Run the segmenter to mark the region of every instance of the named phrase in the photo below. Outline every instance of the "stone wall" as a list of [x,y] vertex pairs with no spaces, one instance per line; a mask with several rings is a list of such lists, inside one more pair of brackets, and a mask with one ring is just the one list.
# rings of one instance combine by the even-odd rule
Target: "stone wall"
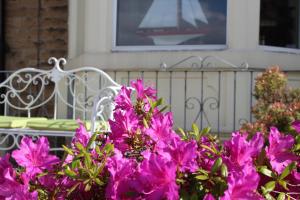
[[13,70],[26,67],[46,68],[50,66],[46,62],[50,56],[61,57],[67,57],[68,23],[68,0],[5,0],[4,7],[5,13],[4,22],[6,50],[5,61],[5,68],[8,70]]

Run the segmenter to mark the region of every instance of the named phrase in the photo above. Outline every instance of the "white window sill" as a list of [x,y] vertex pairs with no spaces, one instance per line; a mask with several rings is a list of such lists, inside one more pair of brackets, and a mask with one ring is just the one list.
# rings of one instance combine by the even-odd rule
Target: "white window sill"
[[145,52],[152,51],[156,52],[161,51],[216,51],[225,50],[228,48],[227,45],[179,45],[175,46],[115,46],[112,48],[112,52]]
[[261,50],[267,51],[281,53],[297,54],[300,54],[300,49],[290,48],[281,47],[269,46],[261,45],[259,46]]

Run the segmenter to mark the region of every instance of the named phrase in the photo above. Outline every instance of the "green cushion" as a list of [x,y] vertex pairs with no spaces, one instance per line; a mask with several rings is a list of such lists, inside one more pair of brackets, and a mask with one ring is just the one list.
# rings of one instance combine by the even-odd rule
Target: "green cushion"
[[[56,120],[48,120],[44,122],[44,120],[42,123],[37,121],[33,122],[28,122],[27,125],[28,128],[36,129],[41,130],[52,130],[71,131],[75,131],[79,126],[78,122],[76,120],[58,119]],[[91,123],[88,121],[84,121],[83,123],[88,131],[91,127]]]
[[[77,120],[60,119],[54,120],[41,117],[32,117],[30,118],[24,117],[1,116],[0,117],[0,128],[29,128],[39,130],[49,130],[70,131],[75,131],[79,126]],[[96,130],[108,130],[108,122],[104,122],[100,121],[102,122],[96,122]],[[83,121],[83,123],[88,131],[90,131],[91,127],[91,122],[89,121]]]
[[4,116],[0,116],[0,128],[24,128],[26,127],[28,122],[37,122],[41,123],[48,120],[46,119],[48,118],[38,117],[32,117],[28,118],[26,117],[22,117]]

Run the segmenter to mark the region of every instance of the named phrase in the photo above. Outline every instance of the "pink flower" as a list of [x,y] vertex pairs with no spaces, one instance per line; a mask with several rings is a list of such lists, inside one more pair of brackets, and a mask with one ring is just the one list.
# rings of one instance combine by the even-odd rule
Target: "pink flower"
[[79,143],[83,145],[83,146],[87,146],[88,143],[91,136],[91,135],[86,129],[83,123],[79,120],[78,119],[79,126],[80,127],[76,129],[75,135],[72,140],[72,144],[74,147],[76,143]]
[[37,174],[42,172],[44,170],[49,170],[53,168],[53,166],[59,162],[59,160],[56,156],[52,155],[49,155],[49,143],[47,139],[48,138],[43,137],[39,138],[35,144],[30,138],[26,137],[24,137],[21,142],[20,148],[19,150],[15,150],[12,154],[12,156],[20,166],[26,168],[26,172],[28,176],[33,177]]
[[252,160],[253,162],[253,157],[256,157],[259,153],[263,147],[264,141],[263,137],[261,133],[257,133],[250,141],[247,141],[247,135],[245,134],[241,134],[238,132],[232,134],[232,137],[230,141],[225,141],[224,145],[228,153],[228,156],[225,156],[225,160],[226,160],[230,170],[239,170],[243,168],[244,166],[248,164],[253,165]]
[[300,133],[300,120],[296,120],[298,121],[294,121],[292,124],[292,126],[296,131],[296,132]]
[[115,105],[115,110],[119,109],[126,110],[130,110],[133,106],[131,100],[131,96],[132,90],[126,87],[127,86],[122,86],[122,87],[119,93],[115,98],[115,102],[116,106]]
[[294,138],[290,135],[286,135],[286,136],[280,133],[277,128],[273,127],[271,127],[269,137],[269,143],[270,143],[269,147],[266,147],[266,154],[270,161],[270,163],[272,167],[276,172],[281,173],[287,165],[289,165],[291,162],[299,160],[299,158],[291,152],[291,148],[293,147],[294,143]]
[[135,172],[135,164],[133,160],[127,159],[123,157],[121,152],[115,149],[115,155],[107,160],[107,168],[110,174],[109,182],[107,187],[106,188],[106,198],[109,199],[121,199],[121,197],[125,195],[124,193],[129,190],[128,189],[128,183],[129,181],[130,183],[132,174]]
[[143,83],[144,82],[140,79],[137,79],[137,81],[132,81],[131,84],[132,87],[135,88],[137,95],[137,99],[142,100],[146,99],[147,97],[151,98],[156,99],[156,90],[150,87],[144,88]]
[[3,199],[12,200],[26,200],[30,199],[34,200],[37,199],[38,195],[39,194],[35,191],[36,192],[30,192],[28,183],[22,184],[21,184],[14,179],[16,179],[16,175],[14,170],[11,168],[7,168],[4,172],[4,182],[0,184],[0,200],[2,196]]
[[138,126],[138,119],[133,110],[130,110],[125,112],[118,110],[114,112],[114,120],[110,120],[109,122],[111,129],[111,134],[110,132],[109,139],[114,142],[115,147],[123,152],[127,149],[128,149],[127,139],[131,137],[131,135],[135,134],[137,130]]
[[149,158],[150,159],[145,158],[142,163],[140,167],[140,172],[137,179],[136,186],[137,190],[142,193],[144,198],[149,200],[164,199],[175,200],[179,199],[178,191],[180,187],[176,183],[176,165],[172,162],[168,161],[161,156],[152,153]]
[[222,199],[220,200],[231,200],[235,199],[248,200],[263,200],[263,198],[256,192],[259,182],[260,179],[258,174],[254,168],[249,166],[245,166],[244,168],[245,168],[242,173],[232,173],[228,178],[228,188],[225,192],[224,196],[220,198]]
[[159,115],[152,119],[151,126],[149,129],[147,129],[145,133],[154,141],[158,144],[159,147],[165,147],[166,143],[167,142],[171,139],[175,137],[179,137],[172,129],[173,124],[172,115],[171,113],[167,113],[166,115]]
[[4,175],[4,171],[8,168],[12,168],[12,167],[9,161],[10,156],[11,155],[7,154],[1,158],[0,159],[0,184],[4,182],[5,180]]
[[188,142],[184,141],[183,141],[179,138],[173,138],[168,146],[162,151],[169,153],[172,161],[177,165],[179,169],[183,172],[187,171],[192,172],[196,171],[198,168],[196,160],[197,156],[197,145],[196,141],[193,140]]
[[215,200],[214,196],[211,194],[209,193],[205,195],[203,199],[204,200]]

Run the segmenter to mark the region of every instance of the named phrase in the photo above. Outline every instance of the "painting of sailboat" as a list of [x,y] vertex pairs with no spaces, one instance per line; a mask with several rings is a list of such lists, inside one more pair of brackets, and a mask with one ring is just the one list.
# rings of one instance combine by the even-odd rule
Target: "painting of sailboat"
[[153,2],[142,20],[138,27],[138,34],[143,35],[152,39],[155,45],[177,45],[189,40],[195,38],[203,36],[207,34],[207,29],[203,28],[199,30],[198,23],[202,23],[204,25],[208,25],[209,23],[200,3],[199,0],[153,0]]

